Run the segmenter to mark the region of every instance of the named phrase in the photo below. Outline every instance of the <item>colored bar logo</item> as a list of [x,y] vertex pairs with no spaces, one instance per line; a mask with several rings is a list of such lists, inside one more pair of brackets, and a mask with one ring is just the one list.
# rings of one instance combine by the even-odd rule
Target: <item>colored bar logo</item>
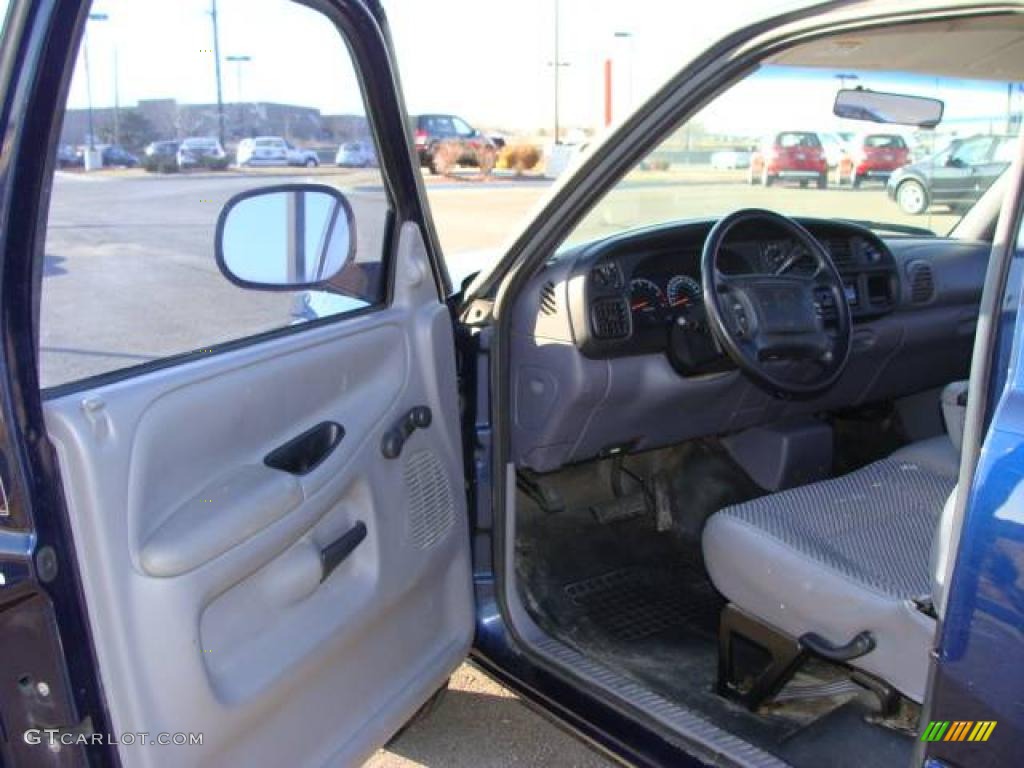
[[948,741],[964,741],[983,742],[988,741],[998,721],[931,721],[921,736],[921,741],[927,742]]

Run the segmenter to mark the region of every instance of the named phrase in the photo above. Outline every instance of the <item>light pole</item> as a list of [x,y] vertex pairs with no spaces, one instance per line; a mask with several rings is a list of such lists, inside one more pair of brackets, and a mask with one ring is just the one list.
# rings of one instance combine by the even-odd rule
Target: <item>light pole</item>
[[548,62],[548,66],[552,66],[554,70],[554,144],[560,144],[560,90],[559,77],[560,69],[570,64],[560,60],[560,34],[559,30],[560,18],[559,0],[555,0],[554,5],[554,57],[553,61]]
[[[94,136],[95,138],[93,108],[91,88],[91,79],[89,61],[89,41],[88,24],[85,31],[85,38],[83,42],[83,53],[86,78],[87,101],[88,107],[88,148],[91,153],[95,148]],[[105,21],[110,17],[106,14],[102,13],[90,13],[88,16],[88,21]]]
[[210,13],[213,32],[213,49],[215,68],[218,120],[218,137],[222,147],[224,143],[224,121],[222,91],[221,70],[221,64],[219,48],[219,37],[217,7],[217,0],[211,0],[211,8]]
[[229,55],[225,57],[226,61],[230,62],[235,64],[236,76],[236,100],[238,107],[239,129],[240,133],[244,134],[244,111],[242,97],[242,64],[251,62],[252,58],[248,55]]

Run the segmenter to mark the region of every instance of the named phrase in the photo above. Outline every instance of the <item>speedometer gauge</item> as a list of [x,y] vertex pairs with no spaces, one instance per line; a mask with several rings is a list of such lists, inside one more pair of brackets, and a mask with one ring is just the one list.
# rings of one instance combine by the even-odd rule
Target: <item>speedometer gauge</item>
[[668,306],[673,309],[688,308],[701,304],[703,300],[702,288],[696,280],[688,276],[682,275],[673,276],[667,286],[667,292]]
[[666,305],[665,294],[657,284],[647,278],[634,278],[630,283],[630,304],[632,312],[639,318],[646,321],[654,321],[660,318]]

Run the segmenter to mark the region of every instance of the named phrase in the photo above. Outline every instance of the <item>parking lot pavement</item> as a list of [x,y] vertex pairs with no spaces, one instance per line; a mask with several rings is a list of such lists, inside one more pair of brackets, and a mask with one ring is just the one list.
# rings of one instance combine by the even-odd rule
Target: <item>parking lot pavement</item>
[[616,764],[532,711],[517,700],[515,696],[469,664],[464,664],[453,676],[447,693],[433,711],[407,728],[399,737],[364,764],[364,768],[484,768],[570,766],[577,768],[609,768]]

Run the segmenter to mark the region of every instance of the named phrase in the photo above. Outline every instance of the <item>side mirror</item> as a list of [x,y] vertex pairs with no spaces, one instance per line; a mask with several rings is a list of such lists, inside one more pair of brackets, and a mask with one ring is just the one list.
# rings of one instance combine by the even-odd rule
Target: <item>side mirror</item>
[[228,280],[242,288],[286,291],[315,288],[336,275],[354,255],[356,241],[355,224],[350,204],[338,190],[328,186],[312,184],[285,184],[249,190],[232,197],[222,209],[217,223],[215,249],[217,265]]
[[937,99],[899,94],[872,91],[863,89],[842,89],[837,94],[834,104],[833,113],[840,118],[853,119],[888,124],[910,125],[925,128],[934,128],[942,119],[945,103]]

